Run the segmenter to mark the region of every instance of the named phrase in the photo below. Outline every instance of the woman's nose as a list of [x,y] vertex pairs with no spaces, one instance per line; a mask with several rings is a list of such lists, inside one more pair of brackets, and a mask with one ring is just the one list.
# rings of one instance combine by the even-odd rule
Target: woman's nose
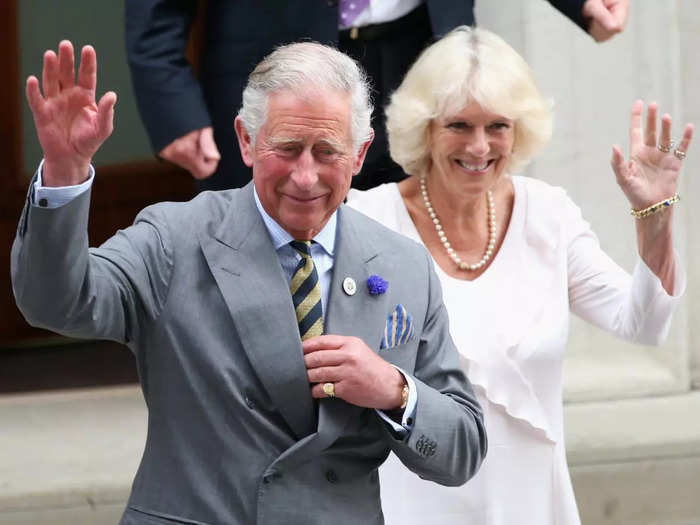
[[475,127],[471,135],[470,139],[465,148],[468,153],[477,157],[483,157],[488,153],[490,148],[487,135],[483,127]]

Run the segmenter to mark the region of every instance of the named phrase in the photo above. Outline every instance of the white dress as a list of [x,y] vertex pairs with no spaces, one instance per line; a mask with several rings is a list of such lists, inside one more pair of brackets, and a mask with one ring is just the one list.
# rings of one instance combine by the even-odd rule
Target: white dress
[[[486,525],[571,525],[580,523],[565,456],[562,414],[562,367],[569,331],[569,311],[623,338],[645,344],[659,344],[666,336],[674,309],[685,286],[685,277],[678,263],[673,297],[666,293],[659,280],[639,259],[632,276],[615,264],[602,250],[580,211],[563,190],[532,178],[512,176],[515,192],[513,214],[502,245],[488,269],[473,282],[450,277],[436,265],[450,321],[450,329],[464,367],[485,413],[489,452],[478,474],[462,487],[445,487],[422,480],[405,468],[393,453],[380,469],[382,505],[387,525],[435,524]],[[387,184],[366,192],[350,190],[347,203],[395,231],[422,242],[395,184]]]

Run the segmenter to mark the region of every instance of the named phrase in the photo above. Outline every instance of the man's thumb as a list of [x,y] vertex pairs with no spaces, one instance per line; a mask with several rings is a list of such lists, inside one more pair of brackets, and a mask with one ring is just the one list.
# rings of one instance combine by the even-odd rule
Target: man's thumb
[[202,129],[199,138],[199,147],[204,157],[209,160],[220,160],[220,154],[214,140],[212,127],[206,127]]

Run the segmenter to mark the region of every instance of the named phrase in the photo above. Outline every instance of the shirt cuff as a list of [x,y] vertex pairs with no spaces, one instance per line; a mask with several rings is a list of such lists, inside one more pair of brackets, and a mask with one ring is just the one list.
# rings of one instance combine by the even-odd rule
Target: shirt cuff
[[395,367],[403,376],[409,387],[409,393],[406,407],[404,409],[402,419],[400,425],[388,416],[383,410],[375,409],[377,413],[396,433],[402,437],[404,437],[409,434],[413,427],[414,422],[414,418],[417,402],[417,393],[414,381],[413,380],[410,375],[406,374],[401,368]]
[[44,187],[42,179],[44,160],[42,159],[37,171],[32,193],[33,197],[32,205],[39,207],[51,209],[58,208],[66,204],[86,191],[91,187],[94,177],[95,171],[92,165],[89,166],[89,176],[86,181],[78,185],[58,187]]

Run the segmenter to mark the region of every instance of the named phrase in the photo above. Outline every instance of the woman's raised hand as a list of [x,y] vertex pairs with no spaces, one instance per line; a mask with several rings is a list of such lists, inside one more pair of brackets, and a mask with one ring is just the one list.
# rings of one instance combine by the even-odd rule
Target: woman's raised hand
[[657,137],[658,106],[654,103],[648,104],[645,130],[642,129],[643,100],[636,100],[632,107],[629,132],[630,140],[630,158],[627,162],[619,146],[613,146],[611,164],[620,187],[627,197],[633,209],[640,210],[676,195],[678,177],[682,167],[682,161],[690,145],[693,134],[693,124],[686,124],[680,143],[674,146],[671,142],[672,119],[667,113],[661,117],[661,134]]
[[80,64],[76,83],[74,51],[70,41],[60,41],[57,54],[50,49],[44,53],[42,78],[43,96],[39,88],[39,80],[34,76],[27,77],[26,94],[33,115],[38,138],[44,154],[43,184],[47,186],[64,186],[78,184],[86,180],[91,159],[95,153],[112,132],[113,126],[114,107],[117,97],[114,92],[108,92],[96,103],[95,97],[97,73],[96,53],[92,46],[82,47]]

